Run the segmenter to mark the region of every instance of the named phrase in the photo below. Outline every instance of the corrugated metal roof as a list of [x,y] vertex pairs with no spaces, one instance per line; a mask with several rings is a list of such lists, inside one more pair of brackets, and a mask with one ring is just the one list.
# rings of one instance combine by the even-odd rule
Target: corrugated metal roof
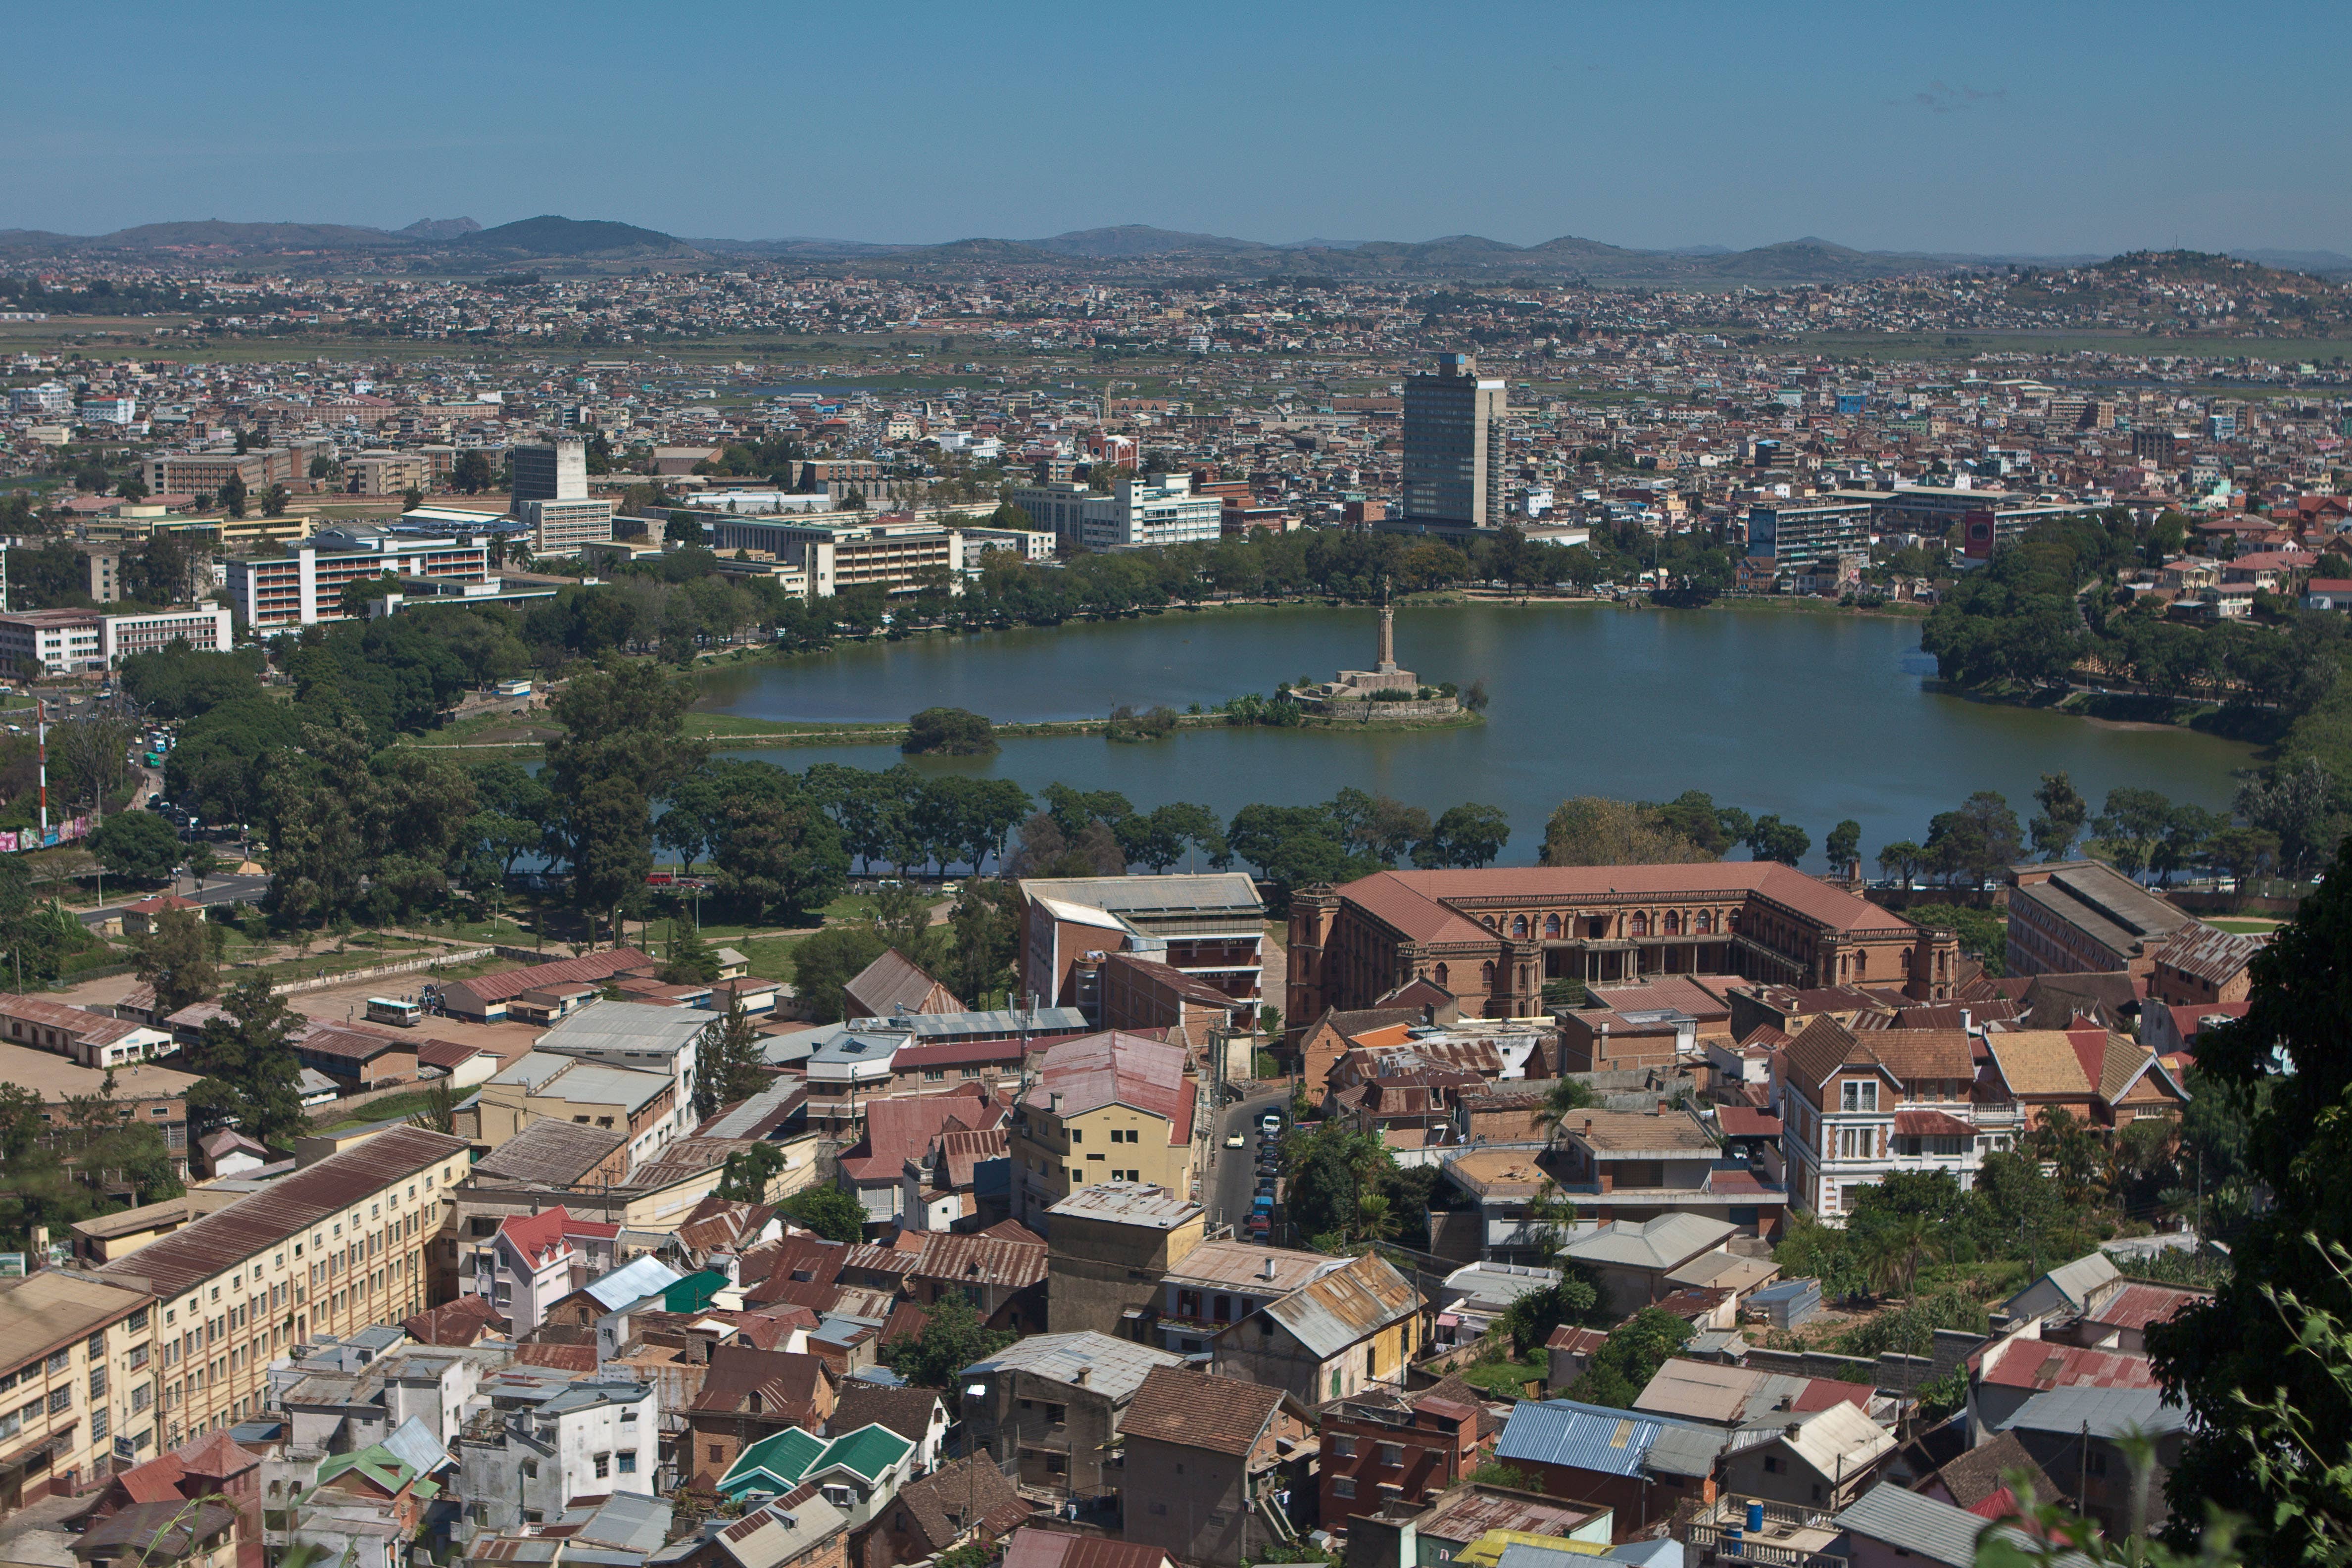
[[663,1292],[684,1277],[650,1255],[638,1258],[586,1286],[587,1292],[610,1310],[617,1310],[621,1306]]
[[1133,921],[1154,916],[1230,914],[1252,923],[1262,918],[1264,906],[1252,879],[1242,872],[1093,879],[1025,879],[1019,884],[1024,893],[1118,914]]
[[1971,1568],[1977,1560],[1977,1538],[1988,1525],[1985,1519],[1950,1504],[1887,1483],[1872,1488],[1833,1518],[1833,1524],[1843,1531],[1955,1568]]
[[1685,1211],[1659,1215],[1640,1224],[1616,1223],[1574,1238],[1562,1247],[1562,1254],[1582,1261],[1664,1269],[1678,1267],[1698,1254],[1720,1246],[1737,1233],[1737,1226]]
[[2028,1398],[2001,1426],[2004,1430],[2024,1429],[2061,1434],[2079,1434],[2086,1423],[2093,1436],[2113,1437],[2135,1431],[2156,1436],[2187,1430],[2187,1414],[2182,1408],[2163,1405],[2161,1389],[2152,1387],[2074,1387],[2051,1390]]
[[357,1145],[286,1176],[98,1270],[100,1277],[117,1283],[146,1282],[163,1297],[184,1293],[257,1253],[320,1223],[384,1188],[468,1151],[465,1140],[409,1126],[394,1126]]
[[534,1050],[551,1051],[625,1049],[671,1054],[695,1042],[704,1029],[722,1017],[716,1012],[692,1007],[658,1007],[626,1002],[596,1003],[560,1021],[534,1040]]
[[1640,1475],[1645,1467],[1676,1474],[1708,1475],[1727,1435],[1704,1427],[1616,1409],[1564,1400],[1522,1402],[1514,1407],[1496,1448],[1497,1457],[1631,1478]]
[[1150,1346],[1090,1331],[1028,1336],[993,1356],[962,1370],[960,1379],[1015,1371],[1076,1386],[1084,1373],[1084,1386],[1091,1392],[1104,1394],[1116,1402],[1130,1399],[1154,1367],[1183,1365],[1183,1357]]
[[1141,1183],[1109,1182],[1084,1184],[1046,1212],[1051,1215],[1108,1221],[1165,1230],[1202,1214],[1202,1205],[1179,1197],[1160,1186]]

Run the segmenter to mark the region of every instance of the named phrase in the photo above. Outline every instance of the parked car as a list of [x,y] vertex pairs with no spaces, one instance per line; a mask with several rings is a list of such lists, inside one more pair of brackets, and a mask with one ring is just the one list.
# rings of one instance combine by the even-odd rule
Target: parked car
[[1230,1149],[1240,1149],[1244,1147],[1245,1142],[1244,1135],[1237,1131],[1225,1138],[1223,1147]]

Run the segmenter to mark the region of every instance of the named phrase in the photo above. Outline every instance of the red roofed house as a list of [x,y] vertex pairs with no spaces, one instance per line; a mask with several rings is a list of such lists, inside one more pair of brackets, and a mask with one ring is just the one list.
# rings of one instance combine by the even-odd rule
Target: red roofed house
[[845,1017],[890,1019],[906,1016],[959,1013],[969,1010],[961,1000],[911,960],[890,948],[844,986]]
[[2159,1385],[2145,1354],[2052,1342],[2038,1336],[2043,1321],[2037,1318],[2021,1329],[1987,1345],[1969,1357],[1969,1413],[1972,1431],[1980,1442],[1985,1434],[2006,1428],[2023,1405],[2036,1394],[2062,1388],[2147,1389]]
[[1733,973],[1781,985],[1889,985],[1922,1001],[1944,1001],[1958,980],[1957,938],[1930,931],[1821,880],[1772,861],[1685,865],[1383,871],[1339,887],[1307,888],[1291,899],[1286,1016],[1319,1019],[1328,1008],[1366,1008],[1412,978],[1423,978],[1462,998],[1465,1012],[1486,1016],[1540,1016],[1543,983],[1554,978],[1601,982],[1658,973]]
[[934,1159],[945,1136],[955,1131],[980,1131],[1003,1126],[1007,1110],[979,1082],[961,1083],[946,1092],[872,1100],[866,1106],[864,1136],[839,1161],[841,1177],[864,1207],[870,1224],[904,1224],[908,1164],[920,1168]]
[[478,1022],[505,1019],[510,1001],[526,992],[565,984],[583,984],[600,987],[614,977],[625,974],[654,975],[660,966],[646,954],[633,948],[618,948],[448,983],[440,990],[444,1006],[451,1016]]
[[1045,1051],[1036,1079],[1019,1106],[1011,1144],[1013,1218],[1041,1235],[1049,1225],[1046,1212],[1083,1184],[1109,1181],[1148,1184],[1183,1196],[1193,1192],[1193,1129],[1198,1089],[1186,1049],[1118,1030],[1062,1041]]
[[572,1266],[580,1255],[564,1235],[571,1220],[566,1210],[561,1205],[532,1215],[510,1216],[501,1222],[490,1246],[477,1254],[475,1270],[461,1276],[460,1289],[485,1298],[509,1321],[518,1337],[537,1327],[549,1306],[573,1289]]
[[198,918],[202,919],[201,907],[192,900],[168,893],[136,901],[124,907],[121,917],[121,927],[124,936],[142,936],[151,934],[156,918],[167,910],[199,910]]
[[224,1430],[192,1441],[111,1477],[88,1517],[93,1522],[132,1505],[218,1499],[236,1511],[241,1521],[240,1539],[258,1544],[262,1540],[261,1458],[238,1447]]

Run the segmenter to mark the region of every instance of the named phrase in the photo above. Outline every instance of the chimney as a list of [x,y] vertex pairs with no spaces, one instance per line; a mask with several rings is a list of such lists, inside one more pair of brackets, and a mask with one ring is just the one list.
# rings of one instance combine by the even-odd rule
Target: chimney
[[1668,1114],[1671,1109],[1671,1101],[1660,1098],[1656,1102],[1656,1112],[1661,1116]]
[[1592,1129],[1592,1121],[1588,1115],[1583,1121],[1582,1131],[1584,1134],[1589,1135]]
[[1080,1367],[1074,1373],[1073,1381],[1076,1384],[1083,1387],[1087,1385],[1091,1369],[1087,1367]]
[[1051,1092],[1049,1096],[1049,1106],[1052,1112],[1057,1115],[1061,1113],[1065,1096],[1060,1092]]
[[1276,1271],[1276,1261],[1269,1256],[1263,1260],[1261,1271],[1261,1278],[1270,1280],[1275,1279]]

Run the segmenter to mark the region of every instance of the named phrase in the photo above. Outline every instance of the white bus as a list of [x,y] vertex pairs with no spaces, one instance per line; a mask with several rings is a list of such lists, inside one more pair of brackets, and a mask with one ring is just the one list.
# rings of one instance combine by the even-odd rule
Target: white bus
[[416,1003],[394,998],[369,997],[366,1004],[366,1017],[369,1022],[389,1024],[403,1027],[415,1026],[423,1018],[423,1008]]

